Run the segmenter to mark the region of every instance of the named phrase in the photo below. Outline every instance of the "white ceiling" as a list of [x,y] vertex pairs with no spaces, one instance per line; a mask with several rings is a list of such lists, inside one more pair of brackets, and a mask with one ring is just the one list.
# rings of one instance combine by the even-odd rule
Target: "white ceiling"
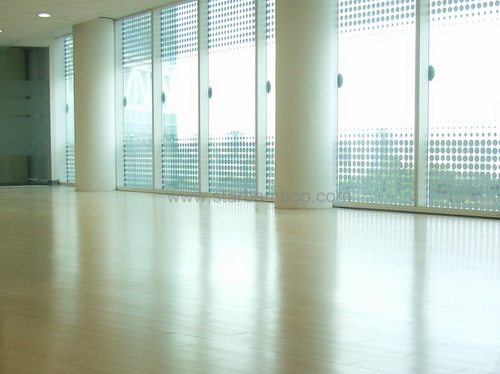
[[[149,9],[152,9],[180,1],[176,0],[0,0],[0,46],[16,46],[33,47],[48,46],[51,40],[69,34],[73,25],[101,17],[106,17],[116,19]],[[51,18],[40,18],[36,15],[42,12],[51,13]]]

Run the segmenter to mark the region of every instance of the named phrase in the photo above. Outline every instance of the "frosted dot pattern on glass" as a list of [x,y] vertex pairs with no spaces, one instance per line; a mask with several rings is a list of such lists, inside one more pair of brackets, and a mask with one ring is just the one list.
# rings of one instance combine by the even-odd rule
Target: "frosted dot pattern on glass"
[[255,43],[255,0],[210,0],[209,3],[208,19],[209,23],[209,49],[223,50],[228,49],[240,48],[248,44]]
[[197,2],[192,2],[163,9],[161,15],[161,25],[162,43],[161,48],[162,62],[175,62],[175,60],[180,58],[197,56],[198,46],[198,35]]
[[[275,196],[275,112],[276,100],[274,88],[271,86],[271,91],[268,95],[267,112],[268,110],[267,121],[267,134],[268,132],[266,148],[266,196]],[[273,87],[275,84],[275,73],[274,69],[275,65],[275,0],[267,0],[266,7],[266,20],[267,26],[266,35],[268,48],[267,52],[268,64],[268,81],[270,81]]]
[[275,192],[275,141],[274,136],[268,136],[267,140],[266,161],[266,196],[274,196]]
[[363,33],[386,32],[413,24],[415,21],[415,0],[392,0],[388,1],[374,0],[349,0],[349,1],[339,1],[339,25],[340,33]]
[[209,192],[231,194],[254,195],[256,190],[255,143],[255,31],[256,17],[254,0],[209,0],[208,23],[210,85],[213,89],[213,96],[210,100],[209,139]]
[[338,203],[366,203],[410,206],[414,204],[414,161],[415,149],[414,138],[415,74],[416,0],[350,0],[339,2],[339,70],[345,81],[338,93],[338,130],[337,134],[338,164]]
[[498,19],[500,12],[500,0],[491,1],[469,0],[441,0],[439,1],[431,1],[430,6],[430,11],[431,21],[436,24],[451,24],[475,22]]
[[144,188],[153,188],[153,156],[151,79],[152,69],[152,43],[151,27],[152,23],[151,14],[149,13],[124,20],[122,30],[122,59],[124,79],[124,142],[123,146],[124,162],[124,183],[125,187]]
[[255,137],[236,134],[229,136],[210,139],[209,148],[209,186],[211,192],[230,194],[251,195],[255,194]]
[[267,39],[269,40],[273,40],[274,42],[275,36],[275,0],[268,0],[266,4],[266,31]]
[[65,75],[66,81],[70,81],[73,80],[74,74],[73,53],[73,38],[71,35],[70,37],[66,37],[64,40],[65,58]]
[[124,184],[127,187],[142,188],[152,188],[152,180],[153,176],[152,165],[152,141],[150,137],[141,138],[132,134],[125,137],[123,149],[125,158],[125,167]]
[[500,1],[456,0],[430,0],[430,34],[429,59],[437,74],[429,85],[428,166],[427,204],[431,207],[450,209],[496,212],[500,212],[500,164],[499,160],[500,122],[500,48]]
[[198,96],[198,65],[197,61],[198,53],[198,10],[196,0],[188,3],[178,5],[163,9],[161,13],[161,48],[162,72],[162,188],[166,190],[195,192],[199,190],[198,179],[198,118],[197,114]]
[[339,134],[338,145],[338,157],[339,199],[343,202],[355,202],[406,205],[411,205],[413,201],[414,143],[412,129],[379,129],[377,130],[361,130],[354,131],[344,130]]
[[122,34],[123,32],[123,43],[122,48],[123,54],[122,59],[124,68],[128,68],[149,66],[151,63],[152,53],[151,40],[152,42],[151,27],[151,14],[145,14],[137,17],[127,19],[123,21]]
[[69,36],[64,39],[65,67],[65,82],[66,114],[66,177],[68,183],[75,183],[75,150],[74,127],[74,74],[73,51],[73,37]]
[[473,126],[469,125],[432,131],[429,135],[429,205],[433,207],[472,210],[500,211],[500,132],[497,126]]
[[185,191],[198,191],[198,138],[184,139],[179,139],[175,138],[169,139],[165,138],[162,149],[163,155],[162,159],[163,177],[163,184],[162,188],[166,190]]

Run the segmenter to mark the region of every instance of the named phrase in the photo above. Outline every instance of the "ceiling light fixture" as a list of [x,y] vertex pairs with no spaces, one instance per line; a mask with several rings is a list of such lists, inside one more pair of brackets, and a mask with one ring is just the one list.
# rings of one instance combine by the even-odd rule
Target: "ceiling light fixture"
[[38,17],[43,18],[47,18],[51,17],[51,15],[47,13],[40,13],[39,12]]

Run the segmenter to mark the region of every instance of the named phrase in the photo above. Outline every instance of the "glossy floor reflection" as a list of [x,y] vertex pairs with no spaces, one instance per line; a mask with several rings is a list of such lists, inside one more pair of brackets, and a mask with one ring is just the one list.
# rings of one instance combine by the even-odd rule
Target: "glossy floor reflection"
[[78,193],[68,187],[0,188],[0,373],[281,373],[392,373],[396,374],[467,373],[500,373],[500,220],[354,210],[276,211],[270,203],[173,201],[170,196],[122,192]]

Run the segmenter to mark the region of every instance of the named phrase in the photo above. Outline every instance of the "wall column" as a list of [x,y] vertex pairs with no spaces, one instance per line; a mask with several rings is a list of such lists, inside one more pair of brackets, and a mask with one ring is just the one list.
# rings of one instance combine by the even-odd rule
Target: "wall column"
[[116,189],[115,134],[115,78],[114,47],[114,20],[100,18],[95,20],[76,25],[73,29],[74,47],[75,145],[76,191],[108,191]]
[[334,124],[336,113],[336,49],[334,0],[276,0],[277,101],[276,106],[276,191],[275,208],[315,209],[332,207],[334,188]]

